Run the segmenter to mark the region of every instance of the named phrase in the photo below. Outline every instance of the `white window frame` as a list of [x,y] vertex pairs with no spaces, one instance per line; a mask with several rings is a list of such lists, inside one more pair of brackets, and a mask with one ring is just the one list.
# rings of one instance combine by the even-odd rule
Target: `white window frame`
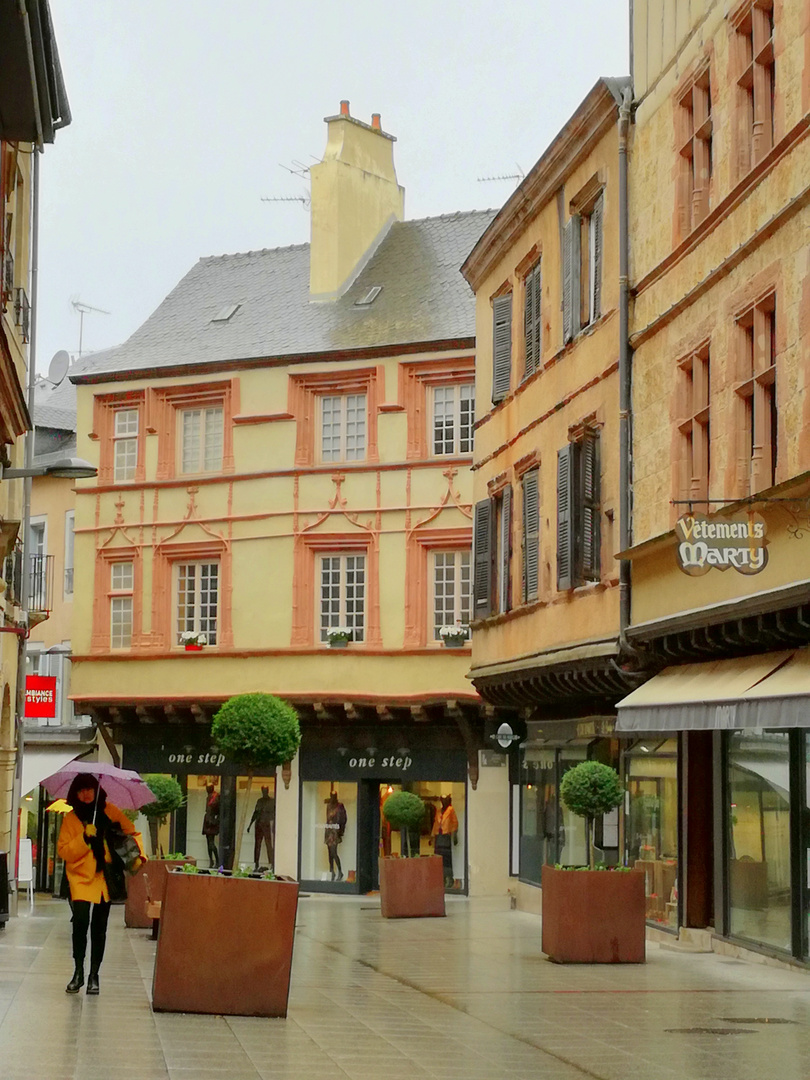
[[366,460],[368,432],[368,401],[366,392],[319,395],[320,460],[325,463],[334,462],[361,461]]
[[[111,650],[131,648],[132,640],[134,609],[134,562],[130,560],[122,560],[110,563],[109,610],[110,642]],[[127,625],[124,617],[128,611],[129,634],[122,632],[121,628]],[[128,580],[123,573],[115,573],[129,566]]]
[[318,561],[318,607],[316,632],[321,643],[328,643],[328,630],[339,628],[352,629],[352,641],[361,643],[365,640],[366,626],[366,606],[368,595],[368,555],[364,550],[355,552],[328,552],[320,555]]
[[[180,434],[179,443],[179,472],[183,475],[218,472],[222,471],[222,464],[224,448],[224,407],[220,405],[201,405],[180,410],[179,425]],[[186,460],[193,455],[188,454],[186,420],[195,415],[199,417],[199,428],[196,434],[197,444],[194,460]]]
[[[32,516],[29,520],[29,531],[30,549],[28,553],[28,557],[36,555],[48,555],[48,538],[47,515]],[[35,546],[34,541],[35,533],[40,535],[40,528],[42,540],[41,546]]]
[[63,597],[67,600],[72,600],[74,591],[75,536],[75,510],[65,511],[64,542],[64,556]]
[[[431,415],[432,417],[431,450],[432,456],[456,456],[464,454],[472,454],[475,418],[475,382],[433,387]],[[448,426],[452,426],[452,434],[449,440],[445,437],[439,438],[446,430]],[[439,428],[439,420],[445,421]],[[451,424],[445,423],[449,417]]]
[[[195,559],[174,563],[175,627],[175,644],[181,645],[181,635],[186,632],[205,634],[207,646],[217,645],[221,604],[221,563],[218,559]],[[188,570],[194,568],[190,605],[186,601],[191,610],[184,615],[182,610],[181,587],[189,578]],[[215,584],[213,604],[210,599],[210,584],[213,577]],[[206,604],[202,604],[204,595],[208,597]],[[216,574],[212,575],[212,568],[216,568]],[[204,582],[208,587],[203,590]]]
[[[459,625],[468,627],[471,621],[473,600],[472,583],[473,564],[471,548],[449,550],[441,549],[432,552],[431,599],[429,607],[432,613],[432,637],[435,642],[442,642],[440,627],[448,625]],[[446,600],[449,594],[446,588],[448,584],[452,585],[452,603],[439,605],[439,585],[446,587],[441,598]],[[450,583],[446,577],[439,581],[440,570],[446,571],[450,568],[447,562],[451,557],[453,578]],[[466,577],[466,594],[464,587]]]
[[[134,481],[137,474],[140,427],[140,411],[137,407],[115,408],[113,419],[113,483],[124,483]],[[134,416],[134,430],[131,424],[125,425],[119,421],[126,415]],[[121,460],[119,460],[119,450],[124,451],[120,454]],[[131,452],[134,446],[134,459]]]

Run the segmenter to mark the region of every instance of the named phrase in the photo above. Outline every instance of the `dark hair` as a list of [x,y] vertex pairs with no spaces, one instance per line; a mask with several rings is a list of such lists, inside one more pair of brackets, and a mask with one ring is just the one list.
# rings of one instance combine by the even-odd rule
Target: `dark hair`
[[[66,800],[80,819],[86,823],[91,821],[95,812],[97,820],[106,808],[106,794],[96,778],[89,774],[79,774],[73,780],[67,793]],[[90,789],[97,793],[97,799],[90,803],[85,803],[78,799],[78,791]]]

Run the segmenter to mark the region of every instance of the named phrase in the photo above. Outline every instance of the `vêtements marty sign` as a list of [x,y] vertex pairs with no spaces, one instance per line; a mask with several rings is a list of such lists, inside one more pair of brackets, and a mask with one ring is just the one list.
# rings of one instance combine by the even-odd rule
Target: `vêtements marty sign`
[[743,514],[721,520],[699,514],[687,514],[678,519],[675,530],[678,543],[676,551],[679,568],[689,576],[702,576],[714,567],[722,571],[732,568],[742,574],[751,575],[761,572],[767,564],[768,558],[765,521],[757,514]]

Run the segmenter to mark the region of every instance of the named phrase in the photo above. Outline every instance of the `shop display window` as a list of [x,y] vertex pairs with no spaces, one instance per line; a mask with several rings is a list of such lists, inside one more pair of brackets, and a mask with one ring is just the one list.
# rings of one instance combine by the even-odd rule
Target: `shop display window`
[[352,885],[357,879],[357,810],[358,786],[355,782],[320,781],[305,781],[302,786],[301,829],[301,879],[307,881],[344,881]]
[[586,746],[559,748],[525,748],[522,761],[521,822],[519,875],[522,880],[540,885],[543,865],[584,865],[588,863],[585,821],[569,812],[559,801],[559,783],[564,772],[587,758]]
[[[165,820],[159,821],[151,820],[140,812],[136,818],[135,823],[136,829],[141,833],[145,850],[149,857],[156,858],[167,855],[171,852],[170,841],[171,832],[170,815]],[[160,774],[171,778],[173,774]]]
[[628,865],[646,873],[647,920],[676,929],[678,925],[678,817],[677,740],[649,739],[635,743],[625,753],[626,782],[627,786],[625,834]]
[[237,830],[245,812],[240,855],[240,866],[253,869],[256,865],[270,869],[274,868],[275,820],[275,776],[254,776],[249,794],[247,790],[248,777],[237,777],[236,824]]
[[[184,854],[194,857],[197,861],[197,865],[204,868],[212,864],[214,850],[216,846],[217,863],[221,862],[220,839],[219,830],[213,831],[217,824],[217,816],[213,809],[206,813],[210,795],[221,795],[221,776],[188,775],[187,808],[187,828]],[[204,824],[208,835],[203,832]],[[213,788],[212,792],[207,791],[209,787]],[[209,845],[209,837],[213,843]]]
[[729,929],[732,935],[786,950],[791,948],[790,782],[789,735],[781,732],[741,731],[729,734],[727,743],[728,827],[728,877]]
[[[383,783],[379,784],[380,817],[379,857],[421,856],[437,854],[442,856],[445,866],[444,880],[447,891],[460,892],[466,888],[466,838],[465,783],[417,781],[405,784]],[[419,796],[425,804],[425,817],[421,829],[412,833],[392,829],[382,812],[385,801],[393,792],[407,790]],[[450,814],[446,819],[458,827],[452,832],[452,839],[446,846],[436,840],[443,816],[451,805],[455,815],[455,821]]]

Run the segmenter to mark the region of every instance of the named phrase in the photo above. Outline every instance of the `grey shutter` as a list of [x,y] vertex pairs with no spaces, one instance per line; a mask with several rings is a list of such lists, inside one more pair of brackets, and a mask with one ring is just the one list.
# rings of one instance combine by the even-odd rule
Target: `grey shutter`
[[593,231],[593,243],[592,247],[594,263],[593,270],[593,320],[598,319],[601,313],[602,262],[603,240],[603,195],[600,195],[596,201],[591,216],[590,227]]
[[539,594],[539,534],[540,526],[539,503],[539,469],[533,469],[523,475],[522,484],[523,510],[523,600],[526,602],[537,598]]
[[542,323],[541,316],[541,277],[540,264],[538,263],[526,278],[525,285],[524,329],[525,351],[525,361],[524,378],[527,378],[536,371],[540,363],[542,339],[541,332]]
[[493,299],[493,364],[492,403],[497,404],[508,395],[511,383],[511,334],[512,312],[512,294],[510,293]]
[[574,480],[575,472],[574,465],[576,448],[575,444],[569,443],[558,452],[557,501],[557,585],[559,590],[566,590],[575,586],[574,548]]
[[505,612],[511,609],[511,548],[512,526],[511,518],[512,504],[512,489],[510,485],[503,490],[501,500],[501,531],[500,546],[501,564],[499,568],[499,611]]
[[563,331],[564,343],[571,341],[581,328],[581,292],[580,279],[581,257],[581,219],[579,215],[572,215],[564,229],[563,274]]
[[599,461],[599,441],[597,432],[587,433],[581,444],[579,457],[581,509],[581,579],[586,580],[599,580],[601,571],[600,548]]
[[491,612],[492,586],[492,506],[490,498],[476,503],[474,514],[473,543],[473,614],[475,618],[487,617]]

